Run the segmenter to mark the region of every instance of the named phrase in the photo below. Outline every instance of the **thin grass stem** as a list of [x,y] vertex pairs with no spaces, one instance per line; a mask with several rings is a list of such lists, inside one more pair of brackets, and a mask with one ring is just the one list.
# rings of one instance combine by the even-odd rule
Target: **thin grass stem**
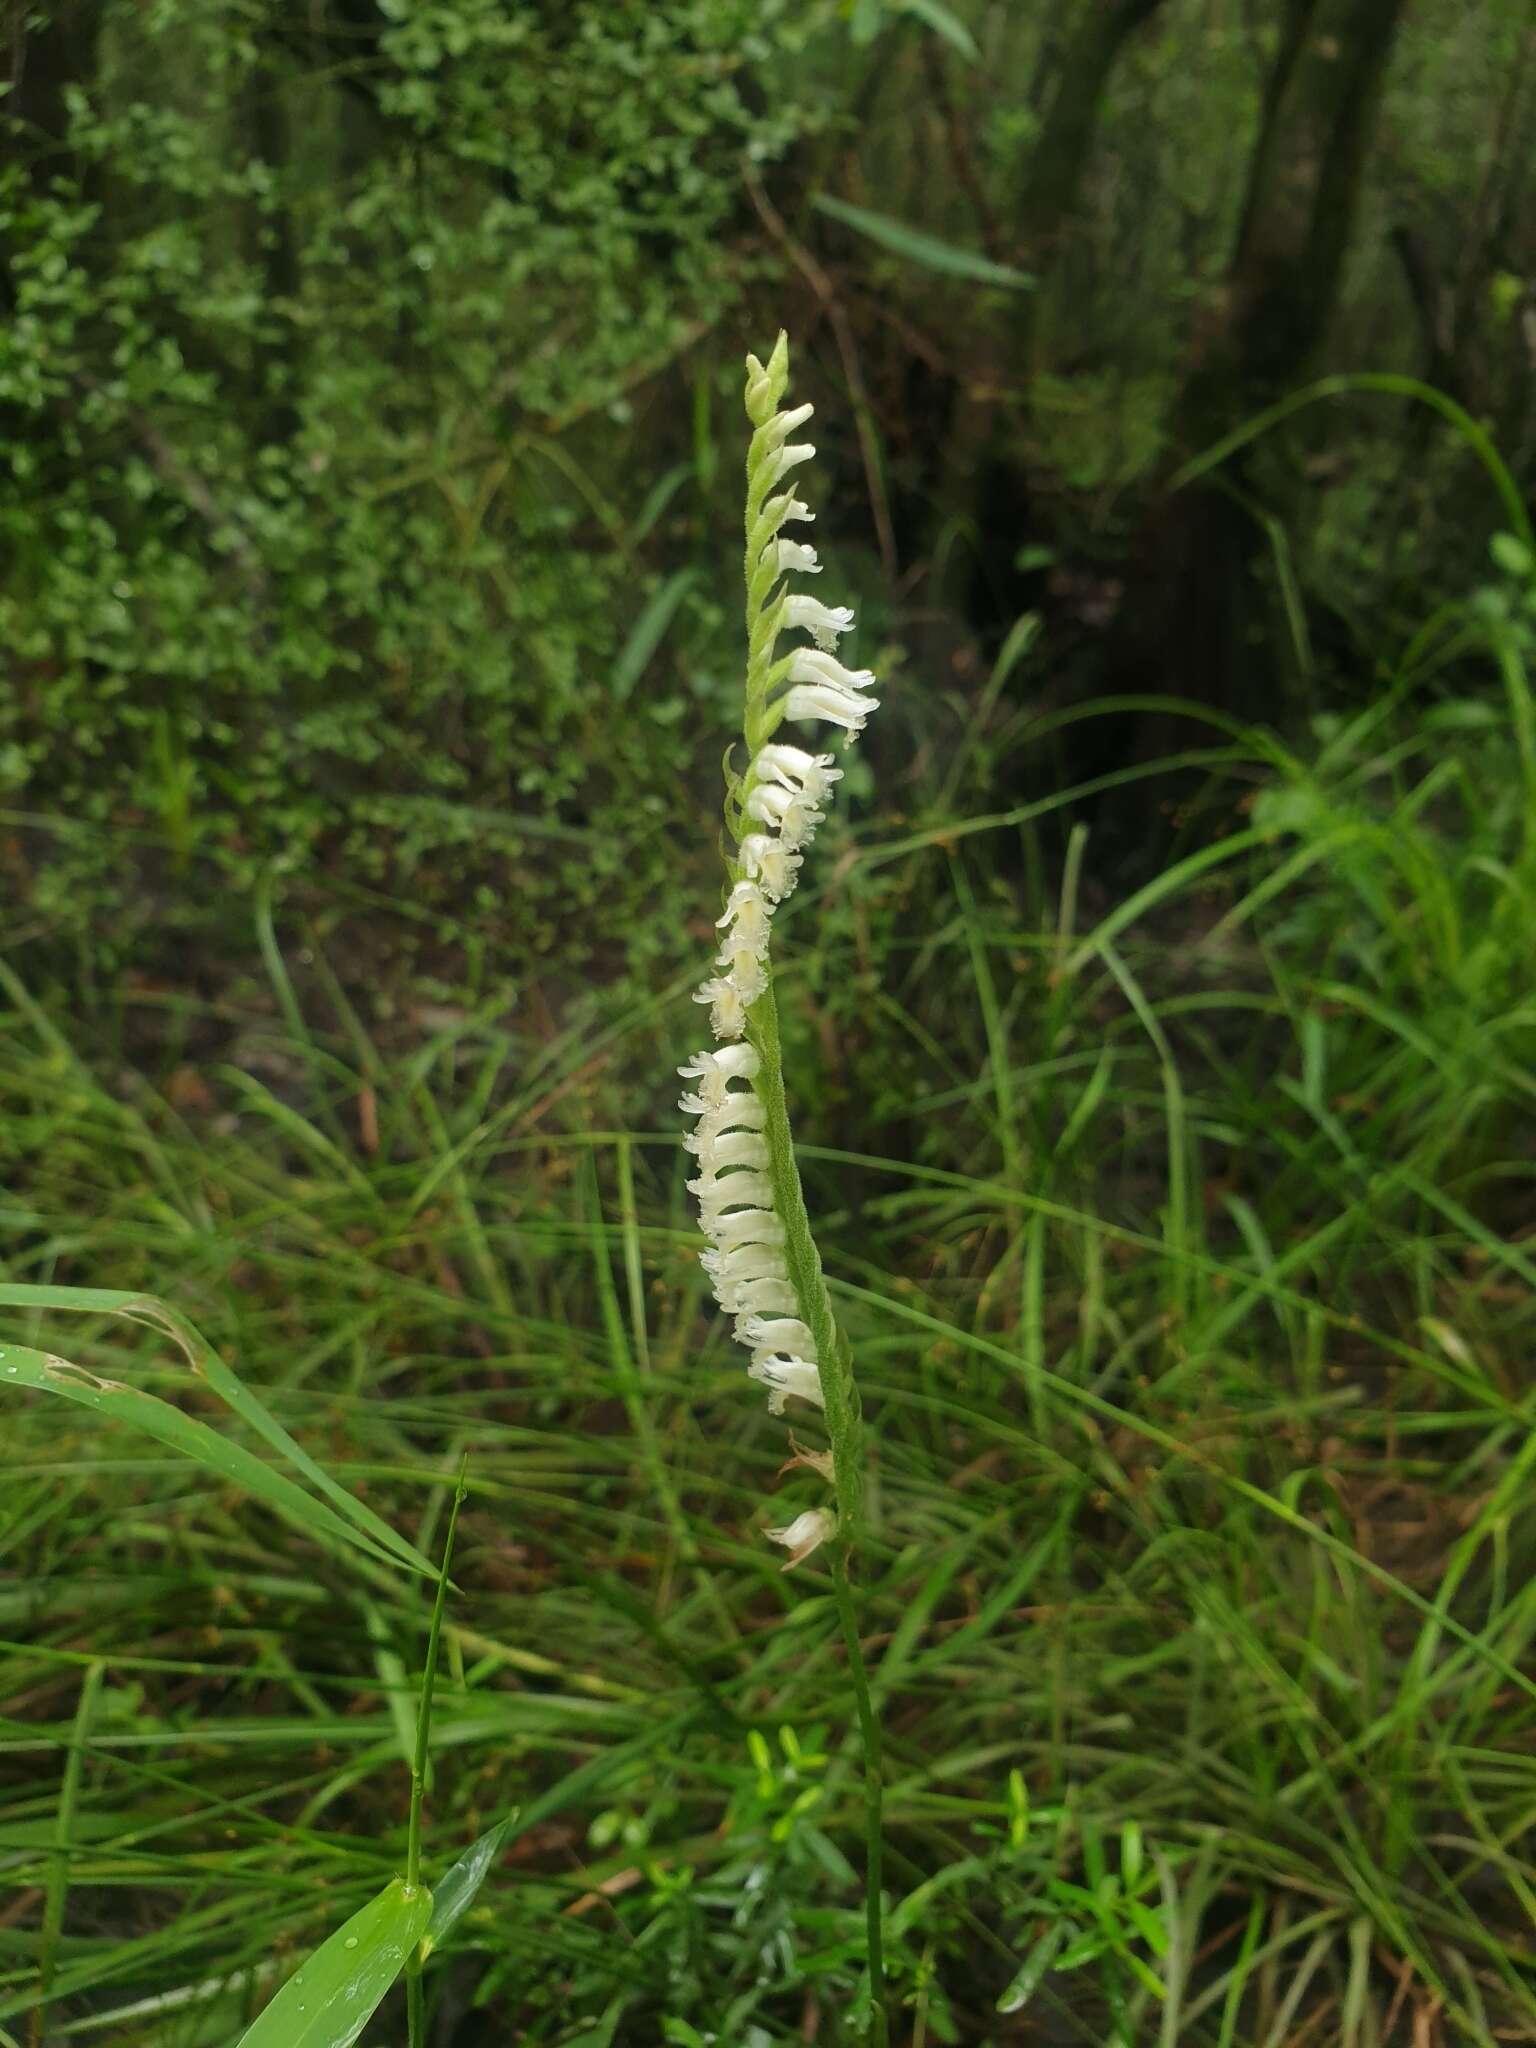
[[[428,1767],[431,1721],[443,1619],[459,1516],[466,1490],[467,1453],[461,1462],[439,1568],[422,1677],[411,1778],[408,1822],[406,1884],[413,1891],[420,1886],[423,1807]],[[406,1967],[407,2014],[409,2048],[426,2048],[425,2004],[422,1977],[422,1952],[419,1944],[412,1952]]]
[[883,1947],[882,1855],[883,1840],[883,1780],[881,1732],[870,1689],[849,1573],[847,1548],[840,1544],[832,1559],[834,1591],[846,1647],[861,1739],[865,1804],[865,1881],[867,1952],[872,2010],[872,2041],[875,2048],[885,2048],[889,2038]]

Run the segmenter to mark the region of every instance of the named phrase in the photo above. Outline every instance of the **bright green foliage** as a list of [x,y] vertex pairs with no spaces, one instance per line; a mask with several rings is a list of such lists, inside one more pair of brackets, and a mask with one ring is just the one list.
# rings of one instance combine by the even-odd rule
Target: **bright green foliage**
[[425,1932],[432,1913],[432,1893],[396,1880],[334,1933],[286,1983],[253,2026],[241,2036],[240,2048],[352,2048]]

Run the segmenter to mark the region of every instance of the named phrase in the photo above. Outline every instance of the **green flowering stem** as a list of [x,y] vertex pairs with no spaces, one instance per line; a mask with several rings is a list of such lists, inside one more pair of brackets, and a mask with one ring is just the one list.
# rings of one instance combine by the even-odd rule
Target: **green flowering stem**
[[883,1829],[882,1744],[861,1643],[849,1563],[863,1535],[864,1460],[862,1411],[848,1343],[836,1320],[804,1199],[787,1111],[776,1005],[770,968],[769,988],[748,1010],[748,1036],[762,1063],[754,1085],[765,1112],[764,1130],[776,1213],[785,1223],[784,1255],[801,1313],[815,1340],[832,1455],[838,1527],[830,1549],[835,1598],[847,1652],[862,1747],[865,1805],[867,1947],[873,2011],[873,2041],[882,2048],[888,2039],[884,1976],[881,1877]]
[[748,1036],[762,1063],[754,1085],[765,1111],[764,1137],[767,1145],[775,1211],[785,1225],[784,1255],[801,1314],[815,1341],[833,1460],[840,1542],[854,1547],[861,1533],[863,1497],[863,1432],[861,1407],[847,1342],[836,1321],[806,1207],[787,1112],[776,1004],[770,965],[768,987],[748,1011]]
[[856,1609],[848,1574],[848,1548],[840,1538],[832,1555],[834,1590],[846,1645],[862,1745],[864,1763],[867,1945],[873,2018],[872,2037],[876,2048],[886,2048],[888,2029],[883,1950],[883,1908],[881,1892],[881,1868],[883,1833],[883,1777],[880,1726],[873,1704],[859,1634]]

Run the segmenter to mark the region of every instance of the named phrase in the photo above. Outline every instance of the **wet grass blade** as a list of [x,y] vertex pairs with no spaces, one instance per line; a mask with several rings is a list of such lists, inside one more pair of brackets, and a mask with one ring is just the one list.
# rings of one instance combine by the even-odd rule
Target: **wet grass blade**
[[424,1958],[440,1947],[470,1907],[489,1873],[516,1817],[515,1813],[508,1815],[479,1838],[445,1874],[434,1890],[432,1916],[421,1944]]
[[239,2048],[350,2048],[388,1992],[428,1926],[432,1911],[431,1892],[396,1879],[332,1935],[283,1987],[240,2041]]

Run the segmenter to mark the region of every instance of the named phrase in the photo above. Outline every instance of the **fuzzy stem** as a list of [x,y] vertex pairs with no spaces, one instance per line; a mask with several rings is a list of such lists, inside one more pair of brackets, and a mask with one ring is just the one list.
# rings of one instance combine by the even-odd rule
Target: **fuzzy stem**
[[[885,1998],[881,1888],[883,1785],[880,1733],[862,1650],[849,1564],[863,1536],[864,1453],[861,1407],[848,1344],[837,1324],[806,1207],[789,1124],[770,954],[764,992],[746,1009],[747,1037],[760,1058],[753,1089],[761,1102],[774,1213],[785,1227],[784,1259],[801,1318],[811,1334],[831,1448],[838,1525],[830,1547],[836,1601],[846,1646],[862,1751],[865,1798],[867,1943],[873,2016],[873,2048],[885,2048],[889,2038]],[[781,571],[766,549],[782,520],[764,512],[776,479],[768,467],[790,428],[788,419],[775,426],[775,410],[788,378],[788,338],[781,332],[766,369],[749,356],[747,410],[755,428],[746,463],[745,559],[747,659],[743,731],[748,763],[741,779],[728,773],[727,823],[736,829],[756,782],[756,758],[783,718],[783,705],[773,694],[787,678],[790,660],[775,661],[775,643],[786,607],[775,591]],[[727,859],[732,884],[740,878],[736,862]]]
[[883,1951],[883,1912],[881,1890],[883,1823],[882,1745],[879,1722],[871,1696],[848,1569],[848,1551],[840,1541],[831,1561],[835,1595],[847,1650],[863,1753],[865,1806],[866,1904],[867,1949],[872,2005],[872,2048],[886,2048],[888,2034]]
[[814,1341],[833,1459],[840,1539],[853,1548],[862,1532],[863,1458],[862,1414],[847,1342],[837,1324],[804,1199],[787,1111],[771,959],[767,989],[748,1011],[748,1035],[761,1060],[753,1086],[764,1106],[765,1134],[775,1211],[785,1224],[785,1259],[800,1311]]
[[837,1324],[805,1204],[787,1112],[777,1015],[770,965],[768,988],[749,1010],[749,1035],[761,1059],[754,1087],[764,1106],[766,1139],[775,1210],[786,1226],[785,1258],[802,1317],[814,1337],[831,1444],[839,1526],[832,1550],[834,1590],[847,1652],[862,1748],[865,1806],[867,1948],[872,2000],[874,2048],[885,2048],[888,2036],[884,1978],[881,1882],[883,1787],[881,1739],[861,1643],[849,1562],[863,1535],[863,1430],[861,1409],[849,1347]]

